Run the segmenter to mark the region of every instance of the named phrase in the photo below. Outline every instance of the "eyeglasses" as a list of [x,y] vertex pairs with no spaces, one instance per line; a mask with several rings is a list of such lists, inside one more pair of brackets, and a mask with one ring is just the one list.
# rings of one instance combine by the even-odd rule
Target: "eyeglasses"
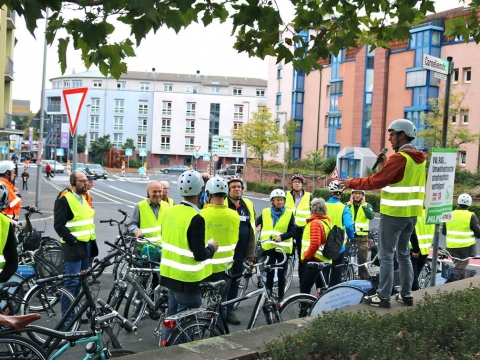
[[90,181],[87,179],[85,180],[76,180],[76,182],[84,183],[88,183]]

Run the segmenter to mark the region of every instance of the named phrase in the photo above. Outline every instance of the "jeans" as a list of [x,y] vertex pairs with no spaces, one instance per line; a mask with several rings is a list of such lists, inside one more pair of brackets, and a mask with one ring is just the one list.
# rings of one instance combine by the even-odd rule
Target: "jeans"
[[403,296],[410,295],[412,291],[413,275],[413,270],[410,255],[409,242],[417,220],[417,216],[402,218],[381,214],[379,225],[378,255],[380,260],[379,284],[378,293],[381,298],[388,299],[391,297],[394,280],[394,254],[396,248],[397,259],[399,264],[400,284],[401,288],[400,293]]
[[[240,277],[238,280],[232,281],[227,295],[227,300],[231,300],[237,298],[241,279]],[[243,267],[243,261],[235,260],[235,261],[231,269],[231,274],[234,275],[238,274],[243,273],[244,268]],[[226,315],[228,316],[230,314],[234,313],[234,304],[228,306],[226,310]],[[246,279],[247,282],[250,279]]]
[[[169,289],[168,292],[168,316],[176,315],[178,313],[184,310],[201,307],[202,302],[202,298],[200,293],[195,294],[180,292],[173,291]],[[167,341],[173,329],[165,329],[164,337]]]
[[[91,245],[89,241],[87,244],[87,252],[88,256],[84,260],[73,262],[64,261],[64,274],[75,274],[79,273],[83,270],[89,269],[88,268],[91,263],[90,252]],[[79,278],[69,278],[65,280],[64,286],[75,298],[79,295],[81,287]],[[62,295],[61,302],[61,306],[62,316],[66,313],[72,302],[66,297]],[[65,322],[65,324],[69,324],[76,312],[71,312]]]

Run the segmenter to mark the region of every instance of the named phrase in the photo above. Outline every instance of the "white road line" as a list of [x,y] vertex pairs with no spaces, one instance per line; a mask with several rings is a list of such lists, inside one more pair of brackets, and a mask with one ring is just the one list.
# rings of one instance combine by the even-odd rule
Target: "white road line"
[[[132,202],[121,198],[110,194],[99,190],[94,188],[90,191],[94,194],[102,197],[115,203],[128,203],[135,204],[135,202]],[[112,199],[117,199],[121,201],[116,201]]]
[[138,195],[124,190],[113,186],[109,186],[109,187],[118,191],[123,192],[128,194],[139,198],[143,199],[146,197]]

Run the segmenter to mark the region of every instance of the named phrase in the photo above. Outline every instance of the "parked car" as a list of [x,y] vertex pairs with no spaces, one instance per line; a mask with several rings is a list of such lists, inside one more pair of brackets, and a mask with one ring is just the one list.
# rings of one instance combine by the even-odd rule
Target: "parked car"
[[241,168],[240,169],[240,174],[243,174],[244,170],[244,164],[233,164],[221,169],[217,170],[217,174],[220,175],[236,175],[237,173],[237,169]]
[[55,160],[42,160],[42,172],[47,172],[45,171],[46,167],[46,164],[49,163],[52,168],[52,171],[55,172],[60,173],[64,173],[65,168],[64,167],[62,164]]
[[165,174],[173,173],[171,174],[180,174],[186,171],[190,170],[191,169],[187,166],[185,165],[175,165],[159,170]]
[[87,173],[88,174],[92,176],[96,179],[102,178],[106,180],[108,176],[108,172],[99,164],[87,164],[84,169]]
[[76,170],[80,170],[84,169],[85,165],[86,164],[82,163],[77,162],[76,165],[75,171]]

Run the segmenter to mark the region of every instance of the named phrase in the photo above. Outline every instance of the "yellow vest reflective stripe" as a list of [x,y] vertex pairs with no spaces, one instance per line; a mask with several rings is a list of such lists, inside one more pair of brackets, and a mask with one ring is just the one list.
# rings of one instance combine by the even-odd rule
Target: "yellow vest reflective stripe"
[[[225,205],[218,205],[206,204],[199,214],[205,219],[206,238],[208,242],[216,241],[218,245],[218,248],[211,260],[212,268],[212,273],[224,273],[227,263],[233,260],[235,248],[239,238],[240,217],[237,212],[229,208]],[[229,268],[234,264],[232,263]]]
[[286,202],[285,206],[292,211],[295,217],[295,224],[298,226],[306,226],[306,220],[311,217],[310,204],[310,200],[311,194],[304,191],[303,195],[297,207],[295,205],[295,200],[291,192],[286,192]]
[[353,204],[349,209],[352,215],[352,219],[354,219],[355,231],[357,235],[366,236],[368,235],[369,225],[369,220],[365,214],[365,213],[362,206],[358,207],[356,219],[355,217],[354,211],[355,213],[354,206]]
[[198,213],[193,207],[180,204],[168,209],[164,216],[162,224],[162,259],[160,267],[161,276],[184,282],[197,282],[201,281],[212,274],[212,268],[209,260],[203,261],[196,261],[192,251],[190,250],[187,238],[187,231],[192,219]]
[[380,209],[381,214],[397,217],[402,217],[423,216],[423,205],[425,194],[426,175],[425,168],[425,161],[420,164],[415,163],[409,155],[401,151],[397,153],[406,158],[406,164],[403,178],[400,182],[384,187],[381,192]]
[[[241,197],[246,206],[248,211],[249,211],[249,219],[252,230],[255,235],[256,230],[255,219],[256,221],[256,216],[255,209],[253,204],[249,199]],[[228,198],[226,198],[224,202],[224,203],[228,208]]]
[[162,244],[161,237],[161,224],[167,208],[168,204],[164,201],[160,201],[160,206],[158,212],[158,219],[156,218],[154,213],[150,205],[146,199],[138,202],[139,212],[139,228],[147,239],[153,242],[157,242],[160,246]]
[[[71,234],[76,237],[77,241],[87,242],[95,239],[95,229],[94,218],[95,210],[91,208],[87,201],[83,198],[83,205],[72,192],[68,192],[64,195],[74,216],[71,220],[67,221],[65,226],[69,229]],[[64,243],[63,238],[60,242]]]
[[7,241],[9,229],[10,227],[10,222],[9,218],[1,214],[0,215],[0,269],[3,269],[5,265],[5,260],[3,256],[3,252]]
[[446,237],[446,244],[447,248],[463,248],[468,247],[476,243],[475,237],[473,232],[470,228],[470,223],[473,212],[466,210],[457,210],[459,209],[453,211],[453,220],[446,223],[447,228]]
[[[325,231],[326,237],[328,237],[330,230],[329,226],[325,226],[324,222],[320,220],[316,219],[307,224],[304,230],[304,231],[302,239],[301,260],[305,260],[305,253],[309,247],[310,245],[310,236],[311,226],[312,222],[320,222],[323,227]],[[331,259],[324,257],[322,251],[325,245],[321,245],[314,255],[314,258],[319,261],[331,263],[332,261]]]
[[275,242],[274,240],[277,236],[287,232],[289,223],[292,215],[292,211],[290,209],[286,209],[284,214],[279,218],[275,226],[273,226],[273,221],[270,208],[265,208],[262,212],[262,223],[263,223],[261,231],[260,240],[265,242],[261,244],[264,251],[277,248],[282,248],[287,254],[291,254],[293,249],[293,238],[286,239],[280,242]]

